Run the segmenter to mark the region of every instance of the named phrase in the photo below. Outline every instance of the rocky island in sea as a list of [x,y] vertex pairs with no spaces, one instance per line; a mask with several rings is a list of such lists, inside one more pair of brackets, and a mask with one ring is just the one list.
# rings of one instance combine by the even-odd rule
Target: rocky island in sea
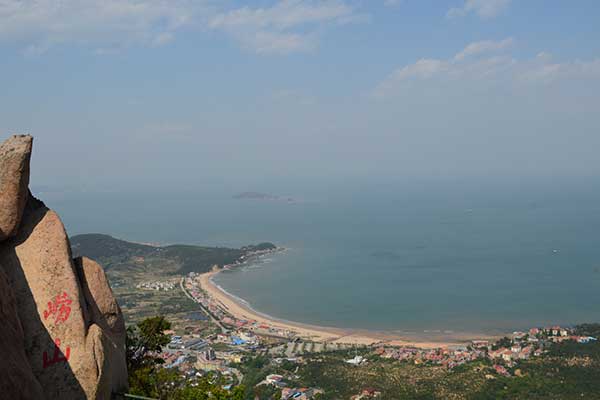
[[242,200],[248,200],[271,201],[277,201],[291,203],[295,203],[299,201],[291,197],[285,196],[281,196],[258,192],[250,191],[248,192],[243,192],[233,196],[233,199]]

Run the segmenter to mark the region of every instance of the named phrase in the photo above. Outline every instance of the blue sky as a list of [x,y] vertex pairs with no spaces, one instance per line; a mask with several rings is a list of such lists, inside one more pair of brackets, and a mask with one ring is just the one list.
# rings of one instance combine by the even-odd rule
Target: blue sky
[[591,0],[566,1],[546,0],[268,0],[244,1],[182,0],[0,0],[0,139],[14,132],[29,132],[36,137],[33,180],[38,184],[107,185],[130,182],[151,183],[161,179],[188,185],[208,181],[241,182],[254,179],[381,178],[600,176],[600,120],[600,2]]

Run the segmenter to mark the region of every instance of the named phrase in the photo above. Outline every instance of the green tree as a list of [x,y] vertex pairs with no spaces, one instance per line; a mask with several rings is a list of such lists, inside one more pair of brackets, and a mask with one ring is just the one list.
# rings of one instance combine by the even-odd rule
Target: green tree
[[163,332],[171,328],[171,323],[161,316],[156,317],[148,318],[142,321],[135,326],[127,328],[127,356],[128,368],[131,374],[139,369],[158,364],[164,361],[156,355],[162,352],[162,348],[170,342],[170,337]]
[[600,336],[600,323],[587,323],[585,324],[581,324],[575,327],[575,332],[577,335],[586,336],[590,336],[594,337],[596,336]]
[[500,348],[508,348],[510,347],[512,343],[511,339],[507,337],[504,337],[502,338],[492,345],[492,349],[494,350],[498,350]]
[[162,315],[143,320],[134,327],[129,327],[127,331],[127,360],[129,371],[129,392],[132,394],[145,396],[158,399],[181,400],[244,400],[245,389],[242,385],[230,391],[221,388],[223,383],[220,379],[215,383],[211,383],[209,377],[198,379],[192,387],[176,369],[169,369],[161,367],[163,360],[158,356],[162,351],[163,347],[169,343],[170,337],[163,332],[171,328],[171,324]]

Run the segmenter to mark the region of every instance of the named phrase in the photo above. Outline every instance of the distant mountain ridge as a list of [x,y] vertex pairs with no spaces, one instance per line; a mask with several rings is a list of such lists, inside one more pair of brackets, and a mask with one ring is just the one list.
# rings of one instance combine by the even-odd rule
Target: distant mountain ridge
[[261,251],[271,251],[278,248],[273,243],[265,242],[236,249],[234,248],[185,245],[178,244],[165,246],[156,246],[131,242],[115,238],[109,235],[101,234],[83,234],[70,237],[72,251],[74,255],[84,255],[95,259],[107,269],[123,266],[137,258],[145,258],[149,257],[169,260],[176,262],[179,266],[177,273],[199,272],[207,272],[215,265],[223,266],[242,262],[251,254]]
[[96,259],[105,257],[126,256],[143,256],[156,251],[158,248],[154,246],[140,244],[126,241],[115,238],[109,235],[101,234],[82,234],[73,236],[70,238],[73,254],[86,254],[86,256]]

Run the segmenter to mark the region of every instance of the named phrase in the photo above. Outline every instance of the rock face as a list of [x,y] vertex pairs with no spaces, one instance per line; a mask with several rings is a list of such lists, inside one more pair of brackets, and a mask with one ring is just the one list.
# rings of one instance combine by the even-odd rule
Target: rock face
[[29,366],[27,357],[25,352],[24,335],[18,314],[16,300],[13,294],[7,277],[0,264],[0,320],[3,324],[0,328],[0,344],[3,350],[3,361],[0,365],[0,393],[11,393],[15,399],[44,398],[42,388]]
[[19,135],[10,138],[0,146],[0,241],[12,236],[16,233],[27,198],[29,178],[29,164],[32,146],[32,136]]
[[98,352],[98,360],[102,359],[102,363],[105,367],[100,369],[98,390],[110,393],[111,387],[123,388],[127,386],[127,370],[125,350],[126,331],[123,316],[111,290],[105,274],[101,266],[92,260],[85,257],[79,257],[74,260],[78,276],[81,283],[88,313],[88,323],[101,333],[99,337],[102,345],[99,349],[107,351]]
[[88,259],[73,260],[67,235],[59,216],[30,194],[27,187],[32,138],[28,136],[14,136],[1,146],[0,159],[0,206],[0,312],[3,322],[0,326],[0,339],[5,355],[8,348],[8,363],[0,364],[0,389],[3,397],[21,399],[110,399],[112,393],[122,392],[128,387],[125,354],[125,329],[122,315],[102,270],[97,264]]

